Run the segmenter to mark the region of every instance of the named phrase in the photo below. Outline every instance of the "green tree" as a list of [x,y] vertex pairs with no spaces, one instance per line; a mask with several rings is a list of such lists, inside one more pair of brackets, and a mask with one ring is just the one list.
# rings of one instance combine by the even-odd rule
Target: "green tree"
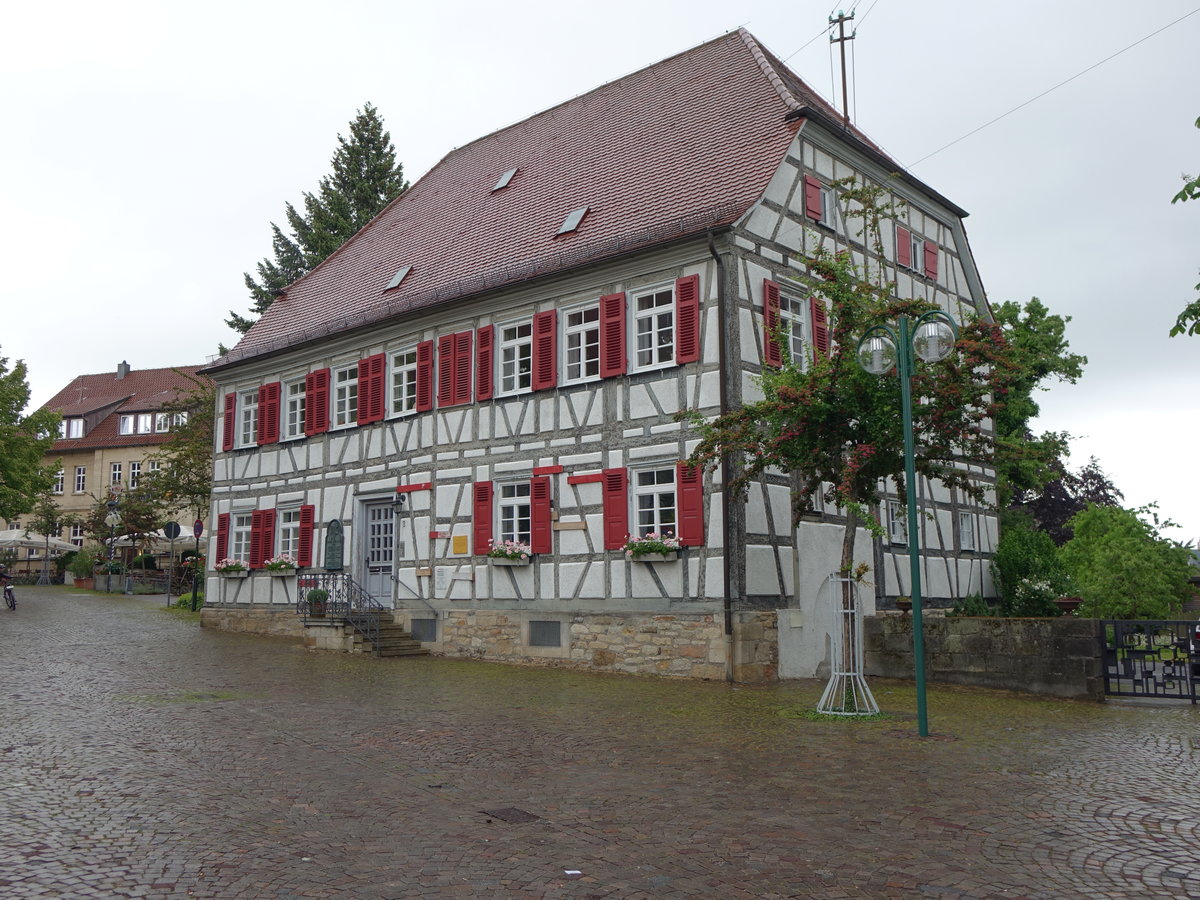
[[[78,523],[78,517],[64,513],[59,507],[51,491],[46,491],[39,495],[31,511],[31,517],[25,522],[32,531],[50,537],[59,537],[63,529]],[[43,584],[49,583],[49,552],[43,556],[42,573],[38,583]]]
[[999,613],[1005,616],[1057,616],[1061,612],[1053,602],[1055,598],[1072,594],[1072,583],[1059,557],[1055,543],[1048,534],[1033,527],[1028,519],[1022,521],[1014,519],[1002,529],[992,568],[999,591]]
[[[899,393],[894,379],[867,374],[857,362],[857,342],[871,325],[927,312],[935,307],[923,300],[898,300],[880,270],[877,284],[855,267],[848,253],[819,252],[805,261],[816,279],[813,292],[828,301],[830,350],[807,366],[789,362],[778,369],[767,368],[758,380],[765,397],[706,422],[696,411],[688,415],[701,436],[690,463],[710,465],[723,460],[727,489],[742,492],[770,467],[794,473],[793,518],[797,522],[825,486],[826,498],[847,510],[839,572],[861,575],[866,565],[854,566],[854,537],[860,522],[878,530],[879,485],[887,479],[904,488],[903,429]],[[913,378],[913,397],[925,398],[913,409],[917,473],[981,500],[984,488],[960,465],[964,458],[986,465],[993,458],[994,440],[985,423],[999,414],[998,399],[1009,395],[1019,371],[1012,362],[1007,342],[999,325],[977,319],[962,323],[955,353],[939,364],[919,366]],[[879,257],[879,222],[897,211],[881,202],[878,188],[849,186],[842,192],[849,208],[856,209]]]
[[1160,537],[1153,524],[1143,519],[1152,509],[1132,510],[1109,506],[1091,506],[1070,521],[1075,536],[1059,551],[1060,559],[1084,600],[1078,614],[1096,618],[1165,619],[1175,617],[1189,595],[1190,551],[1178,543]]
[[[1181,334],[1196,335],[1200,330],[1200,298],[1189,303],[1180,314],[1170,332],[1170,336]],[[1186,202],[1190,200],[1200,200],[1200,176],[1194,177],[1186,174],[1182,176],[1185,183],[1180,191],[1172,198],[1172,203]],[[1200,129],[1200,118],[1196,118],[1195,126]],[[1200,284],[1196,284],[1195,289],[1200,292]]]
[[30,396],[24,361],[17,361],[10,369],[7,358],[0,356],[0,519],[13,519],[33,509],[38,496],[52,488],[58,463],[46,464],[44,460],[54,444],[60,420],[59,413],[45,408],[25,415]]
[[1054,461],[1051,468],[1057,475],[1045,484],[1040,492],[1017,491],[1005,520],[1006,527],[1021,518],[1031,520],[1035,527],[1047,533],[1056,545],[1061,546],[1071,539],[1072,533],[1069,523],[1072,518],[1090,505],[1119,506],[1124,495],[1113,483],[1093,456],[1090,461],[1076,472],[1067,468],[1060,458]]
[[183,401],[188,413],[186,424],[172,430],[168,439],[149,459],[162,463],[158,470],[143,475],[142,485],[160,498],[165,509],[182,509],[200,520],[206,518],[211,494],[215,404],[215,387],[211,381],[187,375],[192,386]]
[[403,166],[396,162],[395,149],[376,108],[367,102],[351,122],[349,139],[338,134],[338,145],[331,160],[332,172],[320,180],[316,193],[303,193],[303,212],[286,203],[285,213],[290,233],[286,234],[277,224],[271,223],[273,258],[264,258],[257,266],[258,279],[246,272],[244,279],[252,300],[250,315],[244,316],[232,311],[225,323],[240,333],[245,333],[281,292],[329,256],[409,186],[403,176]]

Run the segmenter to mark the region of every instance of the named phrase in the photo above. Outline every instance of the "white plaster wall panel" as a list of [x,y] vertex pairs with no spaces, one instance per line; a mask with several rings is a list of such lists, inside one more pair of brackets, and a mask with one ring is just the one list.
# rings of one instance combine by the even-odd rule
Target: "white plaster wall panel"
[[[566,455],[559,458],[559,464],[563,465],[566,470],[583,469],[592,466],[601,466],[603,459],[602,454],[598,452],[591,452],[587,453]],[[580,485],[581,490],[587,488],[587,485]],[[595,487],[598,499],[599,488]]]
[[763,195],[766,200],[781,206],[788,206],[790,198],[800,172],[798,168],[789,161],[785,159],[776,171],[768,185]]
[[483,576],[488,582],[490,589],[481,595],[496,600],[515,600],[521,597],[528,599],[533,595],[534,566],[513,567],[495,566],[489,564],[486,568],[487,574]]
[[674,462],[678,456],[677,445],[672,443],[660,443],[641,447],[634,447],[629,449],[626,454],[631,463],[636,460],[640,464],[660,460]]
[[563,600],[569,600],[577,596],[582,596],[584,573],[587,567],[586,563],[578,562],[561,562],[557,565],[558,591],[558,597]]
[[703,311],[702,320],[702,335],[701,340],[702,350],[701,361],[703,365],[710,366],[715,365],[719,362],[720,352],[720,345],[719,330],[720,326],[719,313],[715,299],[707,300]]
[[[778,251],[765,247],[760,251],[761,257],[781,265],[785,262],[785,255]],[[781,234],[781,242],[786,240],[785,235]],[[786,229],[790,231],[793,229]]]
[[680,597],[682,590],[682,562],[678,559],[668,562],[628,562],[631,589],[633,598],[645,598],[657,602],[666,597]]
[[739,339],[742,347],[742,360],[753,365],[761,366],[763,361],[762,352],[763,328],[761,290],[763,280],[759,279],[757,288],[754,293],[753,311],[739,306],[738,313]]
[[750,404],[763,399],[764,395],[753,373],[741,371],[742,385],[742,398],[744,404]]
[[[566,556],[588,554],[594,551],[588,545],[588,533],[581,530],[564,530],[554,532],[554,545],[556,554],[560,556]],[[599,535],[595,535],[593,546],[597,552],[600,548]],[[573,516],[571,521],[577,521]]]
[[746,226],[747,232],[760,238],[765,241],[773,240],[775,234],[781,223],[779,214],[759,204],[754,210],[750,216]]
[[791,490],[789,486],[783,485],[771,485],[769,491],[769,499],[775,533],[783,535],[792,534],[793,530],[791,526]]
[[627,591],[627,564],[623,556],[607,558],[606,573],[608,584],[607,596],[615,600],[625,598]]
[[839,180],[855,176],[857,173],[853,168],[841,160],[834,158],[834,171],[833,176],[834,180]]
[[832,156],[820,147],[816,147],[814,153],[813,167],[818,175],[825,181],[833,180],[834,175],[834,161]]
[[763,497],[762,485],[754,485],[749,490],[744,508],[746,529],[749,534],[764,534],[768,532],[766,509]]
[[743,250],[754,251],[756,243],[739,235],[735,235],[734,242],[735,246]]
[[[783,589],[779,576],[779,567],[774,548],[763,545],[747,545],[745,549],[746,553],[746,590],[748,594],[757,596],[764,595],[782,595]],[[790,558],[788,562],[790,568]]]
[[724,548],[724,536],[723,505],[722,496],[717,487],[710,490],[706,486],[707,507],[708,517],[705,523],[705,546],[714,553],[719,552]]
[[699,378],[699,387],[697,391],[695,376],[688,376],[686,392],[686,396],[692,399],[693,407],[702,409],[709,408],[718,408],[720,404],[720,374],[714,370],[702,374]]

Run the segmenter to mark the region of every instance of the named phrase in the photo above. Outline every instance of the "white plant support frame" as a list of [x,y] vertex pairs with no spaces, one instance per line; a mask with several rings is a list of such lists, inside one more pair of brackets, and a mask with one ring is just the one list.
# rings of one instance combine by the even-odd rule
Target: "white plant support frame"
[[878,714],[880,710],[863,675],[863,648],[862,644],[863,618],[858,596],[859,586],[855,580],[831,575],[826,579],[826,591],[830,608],[837,612],[834,629],[831,635],[832,645],[831,677],[816,708],[818,712],[831,715],[858,716]]

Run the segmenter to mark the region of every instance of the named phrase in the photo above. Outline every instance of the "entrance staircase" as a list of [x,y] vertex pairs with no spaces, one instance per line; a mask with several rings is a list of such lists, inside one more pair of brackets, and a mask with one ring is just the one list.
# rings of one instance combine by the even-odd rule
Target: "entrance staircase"
[[384,613],[379,616],[378,636],[369,639],[356,629],[353,636],[354,652],[372,653],[381,657],[396,657],[429,655],[429,650],[423,647],[420,642],[414,639],[411,633],[395,622],[390,613]]

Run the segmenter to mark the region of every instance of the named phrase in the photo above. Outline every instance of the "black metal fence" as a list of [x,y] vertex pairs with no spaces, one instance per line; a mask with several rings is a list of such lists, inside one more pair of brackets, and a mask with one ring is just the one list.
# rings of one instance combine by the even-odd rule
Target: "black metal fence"
[[1195,621],[1105,620],[1101,622],[1102,632],[1105,690],[1107,695],[1188,699],[1195,705],[1200,684],[1200,650],[1194,638]]
[[379,653],[380,622],[388,610],[348,574],[340,573],[317,573],[300,575],[297,582],[298,588],[297,611],[304,619],[305,626],[325,622],[350,624],[373,646],[374,652]]

